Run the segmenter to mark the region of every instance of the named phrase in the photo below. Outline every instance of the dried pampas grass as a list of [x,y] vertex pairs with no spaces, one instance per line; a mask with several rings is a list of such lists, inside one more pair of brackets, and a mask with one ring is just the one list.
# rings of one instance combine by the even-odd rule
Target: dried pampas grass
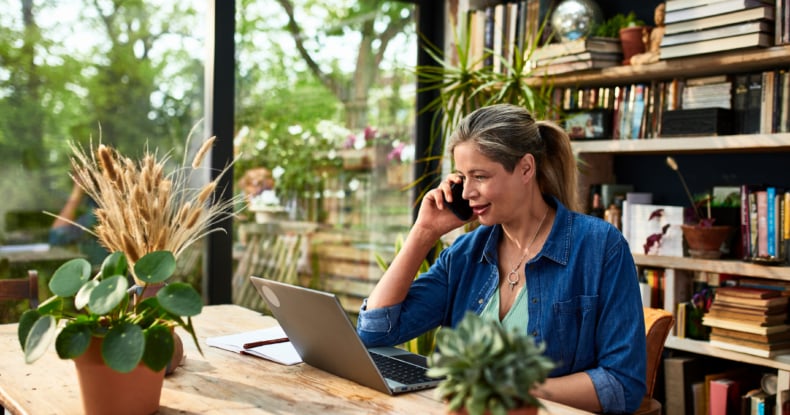
[[101,244],[111,252],[122,251],[131,264],[147,253],[160,250],[171,251],[177,258],[186,248],[206,235],[223,228],[216,227],[217,221],[231,217],[236,199],[214,200],[217,182],[228,170],[230,166],[226,167],[216,179],[199,188],[191,187],[192,174],[197,171],[214,142],[213,137],[204,142],[191,164],[184,162],[172,172],[166,174],[166,166],[171,158],[167,155],[159,157],[157,151],[151,152],[147,149],[141,160],[136,162],[109,146],[100,143],[94,150],[92,143],[88,152],[83,146],[72,143],[72,177],[98,205],[96,209],[97,225],[92,229],[82,229],[95,235]]

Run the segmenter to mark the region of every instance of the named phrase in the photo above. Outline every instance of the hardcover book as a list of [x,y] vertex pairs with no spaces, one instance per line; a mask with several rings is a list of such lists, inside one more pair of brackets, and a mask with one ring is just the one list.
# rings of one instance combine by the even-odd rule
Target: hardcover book
[[773,23],[764,19],[763,21],[754,21],[696,31],[665,35],[662,39],[661,45],[662,47],[702,41],[752,33],[773,33]]
[[[717,15],[709,17],[673,23],[667,23],[665,26],[665,36],[686,32],[698,31],[717,27],[759,20],[774,21],[774,7],[768,6],[761,6]],[[670,7],[668,2],[667,7]]]
[[557,43],[548,44],[534,51],[532,58],[537,61],[543,60],[556,57],[586,52],[595,52],[622,53],[622,48],[619,39],[600,37],[589,37],[576,40]]
[[771,33],[751,33],[747,34],[727,37],[688,43],[672,46],[660,47],[660,53],[661,59],[668,59],[709,53],[734,50],[753,47],[765,47],[773,45],[773,37]]
[[698,6],[675,10],[671,10],[667,9],[665,19],[666,25],[677,22],[703,18],[740,10],[763,6],[771,3],[760,0],[723,0]]

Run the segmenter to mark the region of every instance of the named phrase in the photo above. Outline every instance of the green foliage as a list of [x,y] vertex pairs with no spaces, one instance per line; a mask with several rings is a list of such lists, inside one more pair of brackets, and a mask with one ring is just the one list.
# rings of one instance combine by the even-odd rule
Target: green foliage
[[[199,349],[191,318],[201,312],[203,304],[201,296],[191,285],[178,282],[165,285],[156,294],[136,303],[129,290],[127,271],[132,272],[137,279],[152,284],[166,282],[176,269],[176,259],[170,251],[154,251],[140,258],[130,271],[124,254],[117,252],[107,255],[97,275],[91,276],[91,266],[86,259],[79,258],[68,261],[57,269],[48,285],[54,295],[35,309],[27,310],[20,318],[18,336],[27,362],[32,363],[44,354],[54,339],[59,358],[72,359],[85,353],[93,336],[103,338],[102,355],[106,364],[114,370],[123,373],[131,371],[141,362],[155,371],[163,370],[171,360],[175,349],[172,328],[179,325],[190,333]],[[59,334],[57,330],[60,321],[66,322]]]
[[494,71],[492,67],[484,64],[486,59],[493,56],[494,51],[488,50],[481,56],[473,56],[471,48],[470,26],[469,22],[454,31],[455,56],[448,57],[444,56],[443,47],[432,44],[424,38],[424,50],[433,60],[435,64],[416,66],[416,74],[419,82],[424,85],[420,91],[439,91],[438,97],[424,105],[420,112],[434,112],[441,119],[433,119],[431,139],[445,141],[464,117],[478,108],[499,103],[509,103],[527,108],[537,119],[544,118],[550,113],[559,110],[551,103],[552,83],[545,78],[539,82],[529,82],[533,75],[532,54],[540,47],[539,43],[549,18],[542,23],[536,36],[521,49],[515,48],[513,59],[499,55],[505,69],[501,72]]
[[428,376],[445,377],[437,389],[437,395],[448,402],[449,410],[466,409],[470,415],[481,415],[487,410],[496,415],[504,415],[508,410],[525,406],[539,406],[540,402],[531,395],[531,389],[544,381],[555,364],[543,354],[544,346],[536,344],[533,337],[517,331],[507,331],[499,322],[486,320],[469,311],[455,329],[442,328],[437,335],[438,351],[429,356]]
[[620,29],[629,27],[642,26],[646,25],[644,21],[636,17],[635,13],[632,11],[627,14],[618,13],[595,27],[593,30],[594,36],[607,37],[611,37],[618,38]]
[[[437,328],[424,333],[408,341],[401,346],[411,352],[425,356],[429,355],[434,351],[436,344],[436,338]],[[415,279],[429,270],[431,263],[425,258],[421,264],[415,277]],[[375,256],[375,260],[382,271],[386,271],[389,266],[386,260],[377,253]],[[400,234],[395,241],[395,256],[399,253],[402,248],[403,242],[403,238]],[[434,254],[438,254],[446,246],[440,239],[433,248]]]

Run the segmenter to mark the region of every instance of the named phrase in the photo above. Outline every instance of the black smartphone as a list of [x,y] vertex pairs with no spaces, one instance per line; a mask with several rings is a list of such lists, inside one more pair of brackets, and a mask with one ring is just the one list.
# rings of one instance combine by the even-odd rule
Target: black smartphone
[[444,201],[453,213],[461,220],[466,221],[472,217],[473,213],[468,200],[463,199],[462,195],[463,189],[463,183],[452,183],[451,186],[453,202],[449,202],[443,197]]

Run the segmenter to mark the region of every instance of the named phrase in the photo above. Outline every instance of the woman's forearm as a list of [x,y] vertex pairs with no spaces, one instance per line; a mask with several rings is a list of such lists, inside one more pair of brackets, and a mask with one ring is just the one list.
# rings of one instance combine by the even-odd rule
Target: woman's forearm
[[367,309],[374,309],[398,304],[404,300],[413,280],[418,272],[423,261],[434,246],[438,238],[429,230],[416,226],[411,229],[401,249],[370,294],[367,301]]

